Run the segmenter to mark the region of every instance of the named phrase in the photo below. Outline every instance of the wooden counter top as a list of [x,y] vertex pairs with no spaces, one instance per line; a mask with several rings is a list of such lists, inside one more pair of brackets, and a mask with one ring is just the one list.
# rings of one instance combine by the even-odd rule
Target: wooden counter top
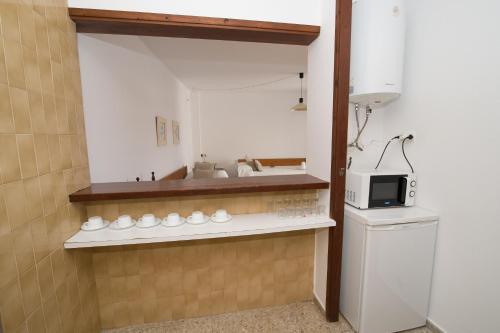
[[182,196],[222,194],[287,191],[318,189],[329,189],[329,183],[318,178],[308,175],[282,175],[278,176],[266,176],[235,178],[201,179],[177,180],[162,182],[131,182],[101,183],[91,184],[91,186],[71,194],[69,198],[71,202],[100,201],[103,200],[136,199]]

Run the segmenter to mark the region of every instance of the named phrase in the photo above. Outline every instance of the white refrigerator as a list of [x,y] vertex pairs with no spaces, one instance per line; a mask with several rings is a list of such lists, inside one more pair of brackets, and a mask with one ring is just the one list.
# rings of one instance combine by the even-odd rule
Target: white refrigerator
[[438,217],[433,212],[417,207],[406,207],[360,210],[347,205],[345,211],[341,287],[340,311],[358,333],[385,333],[402,331],[425,325],[427,319]]

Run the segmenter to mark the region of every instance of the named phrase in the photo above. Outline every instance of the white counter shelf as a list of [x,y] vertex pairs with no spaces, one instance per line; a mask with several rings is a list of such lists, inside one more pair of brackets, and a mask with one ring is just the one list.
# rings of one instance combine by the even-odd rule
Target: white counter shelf
[[243,214],[241,215],[234,215],[232,221],[225,223],[218,223],[210,222],[200,225],[194,225],[186,224],[176,227],[165,227],[161,225],[152,228],[142,229],[135,227],[125,230],[120,231],[112,230],[108,228],[96,231],[80,231],[73,236],[64,243],[64,248],[82,248],[125,245],[169,242],[218,238],[244,236],[323,228],[332,227],[336,225],[335,221],[325,216],[296,218],[281,218],[274,214]]

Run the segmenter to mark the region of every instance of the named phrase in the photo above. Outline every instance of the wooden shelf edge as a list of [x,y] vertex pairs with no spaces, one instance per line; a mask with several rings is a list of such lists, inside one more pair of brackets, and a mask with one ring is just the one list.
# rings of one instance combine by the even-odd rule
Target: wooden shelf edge
[[76,24],[77,32],[136,35],[208,39],[271,43],[301,45],[308,45],[319,36],[320,26],[258,21],[222,18],[179,15],[122,11],[79,8],[68,8],[69,15]]
[[291,191],[300,190],[329,189],[329,183],[318,178],[308,175],[288,175],[286,176],[266,176],[239,178],[215,179],[203,179],[175,180],[163,182],[138,182],[116,183],[100,183],[92,185],[69,195],[69,202],[80,202],[114,200],[159,198],[168,197],[206,195],[269,192]]

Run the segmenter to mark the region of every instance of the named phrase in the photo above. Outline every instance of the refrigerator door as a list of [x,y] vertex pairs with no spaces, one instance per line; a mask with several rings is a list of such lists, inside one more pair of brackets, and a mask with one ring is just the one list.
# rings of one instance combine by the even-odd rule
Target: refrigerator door
[[401,331],[425,325],[427,316],[430,291],[437,223],[438,222],[426,222],[378,226],[367,226],[366,251],[361,308],[360,333],[384,333]]

